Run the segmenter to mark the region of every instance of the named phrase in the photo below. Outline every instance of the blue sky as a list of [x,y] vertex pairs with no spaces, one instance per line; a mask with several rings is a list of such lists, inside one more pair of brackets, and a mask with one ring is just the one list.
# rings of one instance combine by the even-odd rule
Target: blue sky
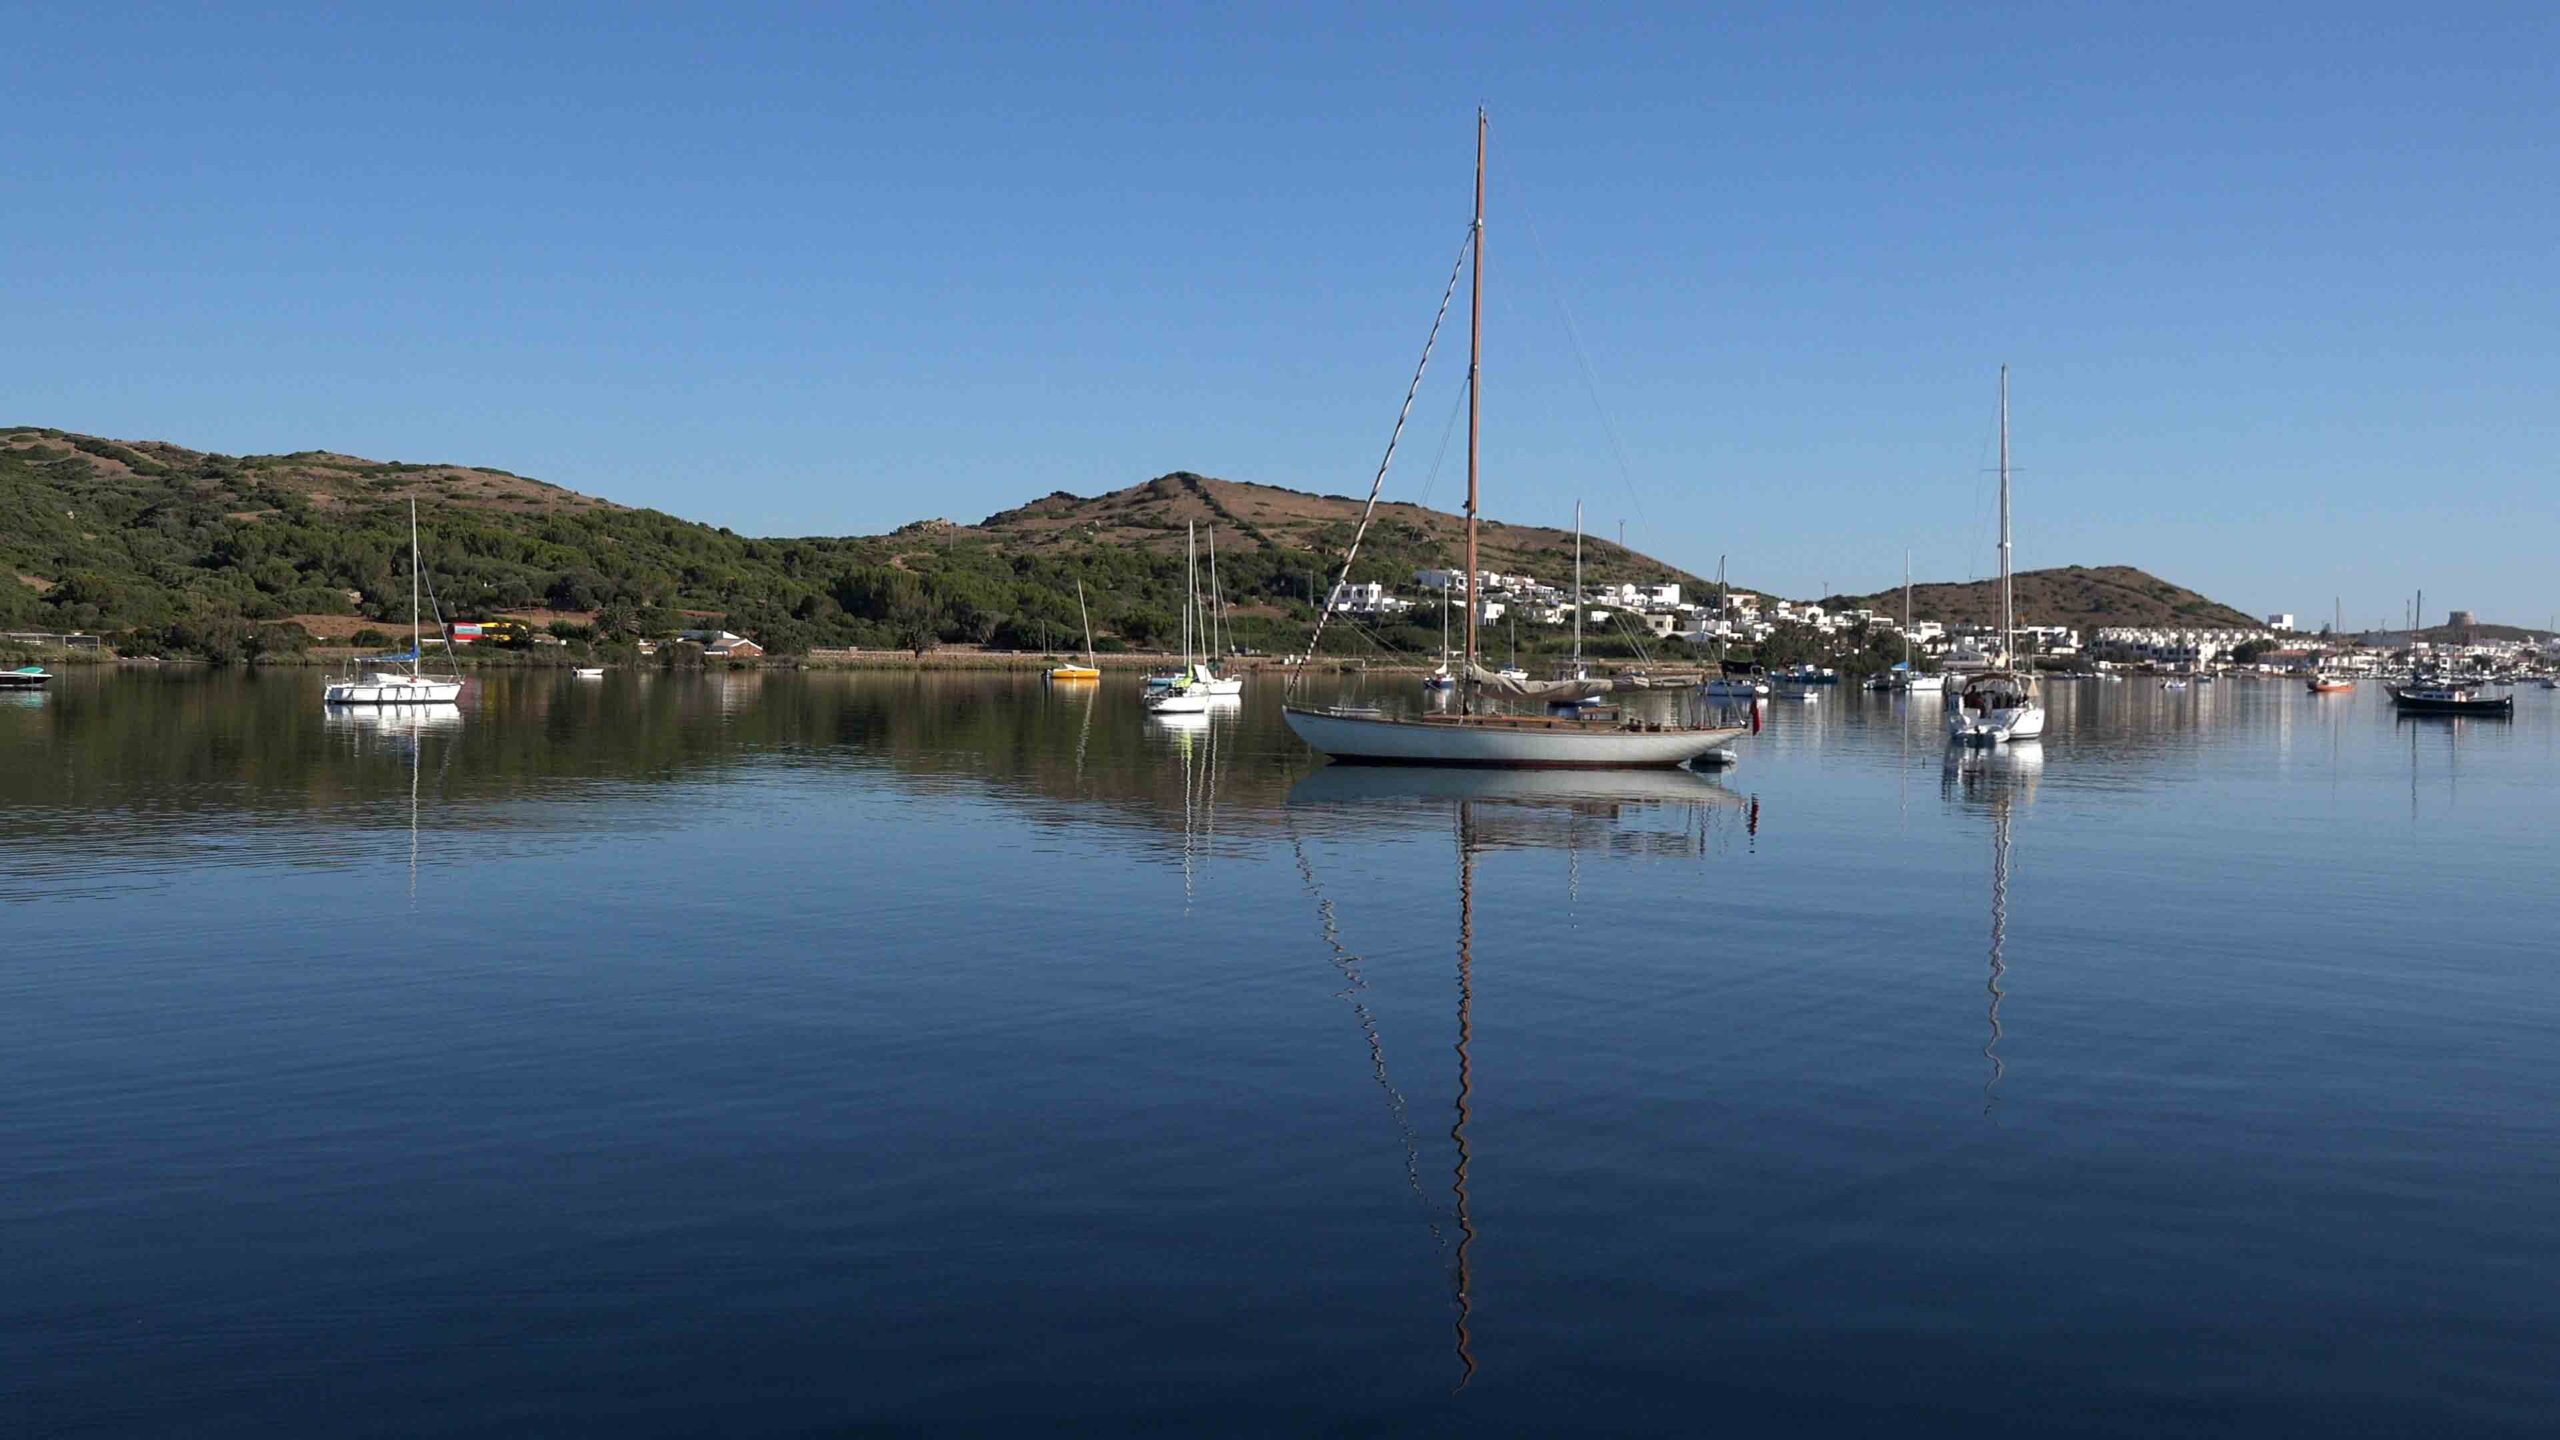
[[[1473,106],[1493,111],[1484,444],[1490,513],[1564,524],[1580,496],[1597,531],[1792,594],[1895,583],[1906,545],[1924,579],[1989,574],[1995,370],[2011,364],[2020,565],[2134,563],[2242,606],[2397,622],[2407,593],[2535,624],[2559,608],[2560,8],[1768,7],[1742,14],[1353,7],[1260,21],[1220,8],[655,9],[14,10],[12,80],[0,97],[0,418],[244,453],[309,448],[492,465],[761,534],[872,531],[931,514],[968,520],[1055,488],[1090,494],[1177,468],[1341,493],[1365,488],[1464,225]],[[1455,506],[1458,447],[1432,475],[1464,367],[1452,345],[1425,386],[1389,493]]]

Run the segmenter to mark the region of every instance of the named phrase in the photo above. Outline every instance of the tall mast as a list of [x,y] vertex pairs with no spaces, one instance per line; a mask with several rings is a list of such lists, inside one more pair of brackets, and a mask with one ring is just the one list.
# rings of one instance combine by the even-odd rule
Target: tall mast
[[[1468,386],[1467,490],[1465,520],[1465,565],[1469,600],[1465,628],[1467,684],[1472,684],[1478,648],[1478,623],[1482,599],[1477,589],[1478,559],[1479,440],[1486,119],[1482,107],[1478,115],[1471,250],[1470,355]],[[1462,715],[1472,713],[1472,690],[1462,689]]]
[[1084,632],[1086,654],[1089,668],[1094,665],[1094,655],[1089,616],[1079,577],[1077,584],[1080,622]]
[[411,663],[413,676],[421,674],[423,650],[419,627],[420,616],[419,579],[420,560],[415,499],[413,495],[409,503],[412,537],[412,652]]
[[1906,549],[1905,603],[1902,630],[1904,654],[1904,665],[1908,671],[1911,657],[1912,591],[1910,552]]
[[1215,561],[1215,533],[1213,524],[1208,527],[1208,557],[1210,585],[1208,622],[1209,626],[1208,642],[1204,649],[1204,656],[1214,656],[1218,651],[1218,627],[1223,606],[1217,580]]
[[2002,588],[2002,663],[2005,668],[2014,668],[2014,610],[2011,553],[2007,383],[2008,366],[2002,364],[1999,376],[1999,465],[2000,557]]
[[1577,500],[1575,513],[1574,588],[1574,643],[1573,658],[1578,670],[1582,656],[1582,628],[1584,603],[1582,557],[1582,504]]

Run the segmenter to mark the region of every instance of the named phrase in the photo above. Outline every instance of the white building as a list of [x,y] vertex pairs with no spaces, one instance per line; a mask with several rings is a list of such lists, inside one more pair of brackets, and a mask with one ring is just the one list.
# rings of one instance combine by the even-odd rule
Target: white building
[[1333,594],[1330,608],[1338,613],[1385,616],[1400,614],[1412,610],[1413,604],[1388,593],[1383,584],[1376,582],[1362,582],[1339,586]]
[[2267,616],[2267,626],[2271,631],[2291,633],[2297,629],[2295,616],[2291,613],[2278,613]]

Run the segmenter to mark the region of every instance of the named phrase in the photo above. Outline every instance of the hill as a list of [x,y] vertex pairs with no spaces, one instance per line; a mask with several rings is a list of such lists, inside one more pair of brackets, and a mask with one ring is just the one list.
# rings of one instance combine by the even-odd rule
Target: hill
[[[2060,625],[2083,629],[2111,626],[2202,628],[2261,628],[2260,619],[2130,566],[2069,567],[2021,572],[2013,577],[2017,620],[2020,625]],[[2000,616],[2000,586],[1995,579],[1968,583],[1921,583],[1911,589],[1914,616],[1954,623],[1997,623]],[[1827,609],[1872,608],[1899,615],[1903,602],[1901,588],[1869,595],[1828,597],[1821,602]]]
[[[1267,550],[1339,558],[1356,530],[1365,500],[1178,472],[1091,499],[1060,492],[989,517],[973,529],[1021,552],[1041,554],[1093,543],[1135,547],[1179,557],[1186,523],[1217,527],[1221,556]],[[1412,569],[1458,567],[1463,551],[1464,517],[1407,503],[1381,501],[1363,546],[1362,559],[1376,561],[1381,577],[1409,585]],[[1548,583],[1568,584],[1573,568],[1574,538],[1570,530],[1504,523],[1487,517],[1478,524],[1479,567],[1502,573],[1529,573]],[[1592,534],[1581,541],[1586,582],[1595,585],[1625,581],[1673,581],[1695,588],[1701,578]]]
[[[142,649],[230,659],[407,621],[407,504],[417,502],[436,599],[448,619],[539,611],[582,640],[608,641],[712,623],[758,637],[779,654],[827,644],[885,648],[956,642],[1041,648],[1077,635],[1076,582],[1084,583],[1101,644],[1159,645],[1177,636],[1185,520],[1218,525],[1219,577],[1244,644],[1275,651],[1304,641],[1311,570],[1330,582],[1361,502],[1178,472],[1091,499],[1056,494],[968,526],[926,520],[884,536],[759,539],[478,466],[383,462],[327,451],[243,457],[22,426],[0,430],[0,581],[0,628],[80,629],[120,634]],[[1383,505],[1353,578],[1409,585],[1412,569],[1453,562],[1462,521],[1438,511]],[[1488,522],[1481,531],[1483,565],[1563,581],[1571,569],[1569,532]],[[1585,540],[1591,582],[1696,578],[1605,540]],[[1436,648],[1434,624],[1329,635],[1328,649]]]

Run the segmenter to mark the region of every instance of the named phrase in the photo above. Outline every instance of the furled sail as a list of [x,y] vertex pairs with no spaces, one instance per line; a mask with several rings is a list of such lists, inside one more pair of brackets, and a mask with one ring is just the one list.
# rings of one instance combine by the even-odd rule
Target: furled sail
[[1501,698],[1548,703],[1565,703],[1599,696],[1626,689],[1645,688],[1647,684],[1640,676],[1616,680],[1603,678],[1544,681],[1508,678],[1479,664],[1470,669],[1474,682],[1482,693]]

